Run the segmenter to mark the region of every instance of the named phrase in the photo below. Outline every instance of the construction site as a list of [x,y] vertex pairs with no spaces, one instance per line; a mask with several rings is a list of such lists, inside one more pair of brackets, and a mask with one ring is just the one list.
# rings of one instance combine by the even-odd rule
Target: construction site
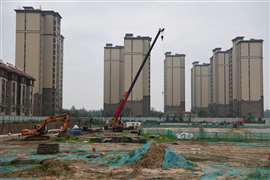
[[2,120],[0,128],[1,133],[0,140],[0,178],[24,179],[26,178],[43,179],[165,179],[270,179],[270,130],[269,121],[265,119],[257,123],[251,123],[242,118],[231,118],[189,117],[179,122],[170,122],[168,116],[164,118],[131,117],[127,120],[121,116],[130,95],[154,45],[164,29],[159,30],[128,89],[115,109],[113,116],[107,118],[77,119],[73,117],[68,113],[48,117],[44,119],[24,121],[17,119]]
[[[229,123],[226,125],[213,125],[200,123],[189,125],[183,123],[173,124],[144,123],[138,128],[134,128],[126,129],[121,132],[114,132],[92,124],[92,128],[86,128],[90,125],[81,121],[77,121],[76,124],[81,124],[81,127],[76,126],[68,131],[68,135],[63,135],[64,128],[62,123],[58,122],[53,122],[48,124],[49,132],[38,133],[35,129],[22,131],[17,134],[14,132],[0,136],[0,178],[26,179],[27,178],[34,179],[143,179],[269,179],[270,175],[270,126],[260,126],[260,124],[247,125],[245,124],[235,127]],[[68,119],[64,116],[57,119],[68,125]],[[21,123],[16,122],[17,125]]]
[[[164,36],[165,28],[159,28],[154,37],[125,33],[122,45],[105,44],[104,51],[103,82],[99,78],[99,69],[94,69],[95,77],[99,84],[103,84],[103,108],[98,107],[96,96],[100,96],[101,89],[95,86],[86,73],[92,70],[82,70],[86,64],[80,66],[76,59],[85,58],[83,53],[68,57],[76,61],[73,66],[82,71],[78,72],[71,68],[66,70],[82,84],[78,87],[73,78],[71,94],[64,96],[72,103],[92,103],[94,108],[100,108],[96,117],[82,107],[85,115],[80,115],[74,106],[69,110],[63,108],[63,79],[64,37],[61,30],[61,14],[53,10],[36,9],[30,5],[13,9],[16,13],[16,34],[15,65],[0,61],[0,147],[0,179],[12,179],[16,180],[33,179],[47,180],[56,179],[173,179],[213,180],[218,179],[263,179],[270,180],[270,119],[264,115],[266,101],[268,97],[264,96],[263,77],[263,39],[246,39],[242,36],[233,37],[231,48],[223,50],[219,46],[213,49],[208,63],[190,62],[190,80],[186,76],[186,57],[189,61],[189,53],[180,52],[192,48],[186,48],[192,41],[186,44],[171,37],[169,33]],[[165,41],[168,35],[166,51],[162,51],[164,74],[154,71],[165,76],[161,89],[151,88],[151,53],[157,44]],[[91,60],[95,58],[93,47],[85,46],[81,48],[80,44],[93,44],[101,50],[100,44],[105,42],[102,35],[98,35],[99,40],[95,41],[93,33],[89,42],[84,25],[81,32],[77,29],[75,34],[84,34],[79,43],[74,43],[72,34],[66,29],[68,46],[86,51]],[[151,102],[158,96],[163,98],[163,110],[157,111]],[[185,47],[175,53],[168,51],[174,42],[183,43]],[[87,83],[92,90],[84,94],[78,90],[86,88]],[[113,35],[110,25],[97,30],[109,29]],[[71,24],[76,28],[86,23]],[[84,102],[75,98],[86,98]],[[187,88],[186,78],[191,85]],[[177,35],[184,34],[177,29]],[[87,82],[80,75],[87,77]],[[91,93],[97,88],[96,94]],[[100,22],[93,26],[104,24]],[[154,92],[157,96],[150,96]],[[109,17],[115,14],[110,12]]]

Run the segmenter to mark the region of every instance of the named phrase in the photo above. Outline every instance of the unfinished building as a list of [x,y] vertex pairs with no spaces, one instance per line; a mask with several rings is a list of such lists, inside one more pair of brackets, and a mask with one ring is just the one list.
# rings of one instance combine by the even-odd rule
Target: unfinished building
[[200,114],[202,116],[207,116],[209,112],[208,107],[210,99],[210,64],[205,63],[201,64],[200,65],[198,61],[195,61],[191,70],[191,111],[194,113]]
[[164,69],[164,112],[168,114],[181,114],[186,111],[185,110],[185,55],[183,54],[178,54],[172,55],[171,52],[166,52],[165,54]]

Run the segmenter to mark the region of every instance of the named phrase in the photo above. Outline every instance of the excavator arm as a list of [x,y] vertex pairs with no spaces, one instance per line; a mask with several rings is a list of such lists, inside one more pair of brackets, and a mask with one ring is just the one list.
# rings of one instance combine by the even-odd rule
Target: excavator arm
[[65,114],[61,115],[51,116],[46,119],[41,122],[43,123],[38,124],[32,129],[25,129],[21,130],[21,135],[24,136],[40,136],[46,133],[45,130],[47,124],[55,122],[62,121],[64,122],[64,124],[62,132],[64,132],[68,129],[69,125],[69,116],[68,114]]

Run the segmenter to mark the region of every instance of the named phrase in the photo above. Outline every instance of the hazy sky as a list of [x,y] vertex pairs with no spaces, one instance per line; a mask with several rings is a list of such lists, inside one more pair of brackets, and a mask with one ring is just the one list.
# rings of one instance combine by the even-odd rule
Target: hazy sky
[[114,44],[123,45],[123,36],[128,32],[137,35],[145,35],[154,37],[159,27],[165,27],[164,41],[158,41],[151,54],[151,106],[159,110],[163,110],[163,69],[164,53],[167,51],[186,54],[186,109],[189,110],[191,101],[190,92],[190,71],[193,61],[208,62],[214,48],[219,46],[226,50],[232,46],[231,40],[236,36],[245,36],[247,39],[254,38],[264,39],[264,97],[265,109],[270,107],[269,47],[269,2],[265,1],[255,2],[242,2],[224,1],[220,2],[208,1],[194,1],[190,2],[186,1],[179,2],[175,1],[128,1],[124,2],[118,1],[61,1],[45,0],[41,1],[7,0],[0,0],[1,21],[0,44],[0,58],[7,62],[15,63],[15,14],[14,9],[24,6],[32,6],[46,10],[55,10],[63,17],[62,22],[62,33],[65,37],[64,46],[64,107],[69,108],[74,105],[78,108],[84,107],[88,109],[100,109],[103,105],[103,49],[105,44],[109,42]]

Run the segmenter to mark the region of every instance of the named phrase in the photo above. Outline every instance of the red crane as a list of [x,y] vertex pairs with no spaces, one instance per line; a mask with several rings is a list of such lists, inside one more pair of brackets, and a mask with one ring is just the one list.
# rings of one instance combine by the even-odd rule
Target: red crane
[[[123,123],[121,122],[120,115],[123,110],[125,106],[129,96],[140,74],[148,58],[149,57],[152,50],[157,40],[160,35],[164,30],[164,28],[160,28],[155,38],[148,51],[148,52],[144,58],[144,59],[138,70],[138,71],[129,88],[128,91],[125,92],[124,95],[123,99],[121,100],[117,108],[114,113],[114,115],[112,121],[112,130],[115,131],[122,131],[123,129]],[[160,37],[163,39],[163,36]]]

